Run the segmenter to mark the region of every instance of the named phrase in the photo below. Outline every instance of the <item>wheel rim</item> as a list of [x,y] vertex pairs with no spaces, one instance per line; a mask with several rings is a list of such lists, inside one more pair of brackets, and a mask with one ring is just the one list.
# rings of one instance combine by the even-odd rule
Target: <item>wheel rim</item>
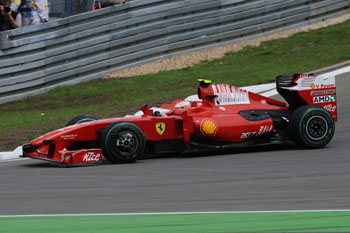
[[134,155],[138,147],[138,141],[136,137],[136,135],[131,132],[127,131],[126,131],[118,134],[116,140],[116,147],[119,151],[119,152],[125,156],[129,156]]
[[315,140],[319,140],[323,138],[327,134],[328,130],[328,125],[326,119],[320,116],[313,116],[307,121],[306,128],[307,135],[312,139]]

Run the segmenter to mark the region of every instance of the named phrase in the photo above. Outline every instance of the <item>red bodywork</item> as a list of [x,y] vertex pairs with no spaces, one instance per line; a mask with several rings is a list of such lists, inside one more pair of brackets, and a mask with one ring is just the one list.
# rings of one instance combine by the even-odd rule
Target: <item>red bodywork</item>
[[66,164],[72,164],[102,162],[102,150],[98,147],[90,149],[71,150],[65,149],[71,144],[75,142],[85,142],[98,141],[100,135],[99,131],[103,130],[110,124],[120,121],[126,121],[136,125],[141,129],[147,142],[155,142],[172,141],[181,144],[185,144],[194,141],[242,142],[265,135],[271,134],[275,132],[274,123],[272,118],[257,120],[247,120],[239,112],[253,110],[288,110],[287,104],[279,101],[256,94],[233,86],[222,84],[218,84],[214,85],[202,83],[198,88],[198,101],[189,101],[177,100],[170,104],[163,104],[160,108],[170,110],[161,116],[155,116],[153,110],[149,109],[145,106],[141,107],[144,115],[129,117],[104,119],[73,125],[53,131],[35,139],[28,144],[23,146],[23,156],[33,158]]
[[313,105],[318,106],[325,109],[330,113],[334,120],[334,122],[337,122],[337,114],[336,93],[336,89],[334,77],[328,77],[316,76],[312,74],[308,75],[309,74],[299,74],[297,78],[294,82],[299,84],[298,92],[302,99],[309,105]]

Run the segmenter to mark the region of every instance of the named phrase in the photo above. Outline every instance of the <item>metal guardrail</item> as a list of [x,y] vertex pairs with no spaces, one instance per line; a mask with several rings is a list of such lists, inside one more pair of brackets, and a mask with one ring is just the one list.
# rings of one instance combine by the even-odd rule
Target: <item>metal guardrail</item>
[[293,28],[298,28],[322,20],[340,15],[349,12],[350,0],[202,0],[136,0],[122,5],[118,5],[91,12],[81,14],[36,26],[21,28],[0,33],[0,104],[31,95],[41,93],[58,86],[75,84],[102,77],[107,74],[129,67],[172,56],[269,34]]

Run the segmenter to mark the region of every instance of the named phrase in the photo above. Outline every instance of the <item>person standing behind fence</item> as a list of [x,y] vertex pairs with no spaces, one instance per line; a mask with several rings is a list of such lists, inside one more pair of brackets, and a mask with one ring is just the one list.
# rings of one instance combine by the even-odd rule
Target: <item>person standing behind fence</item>
[[22,17],[22,27],[37,25],[48,21],[48,5],[47,0],[13,0],[11,7],[13,11],[21,13]]
[[34,1],[38,6],[39,7],[35,8],[38,13],[41,23],[43,23],[48,22],[49,18],[49,7],[48,0],[39,0],[41,1],[36,0]]
[[0,0],[0,31],[10,30],[11,29],[15,29],[19,27],[19,25],[17,21],[16,20],[17,13],[13,12],[12,11],[11,9],[9,0]]

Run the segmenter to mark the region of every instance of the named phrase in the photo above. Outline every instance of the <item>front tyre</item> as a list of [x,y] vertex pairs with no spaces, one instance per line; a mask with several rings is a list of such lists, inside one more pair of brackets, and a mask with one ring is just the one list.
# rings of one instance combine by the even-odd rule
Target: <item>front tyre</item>
[[127,122],[117,122],[107,126],[103,132],[100,138],[100,143],[104,157],[108,160],[113,163],[131,163],[135,162],[144,151],[145,147],[145,138],[143,133],[139,127],[134,124]]
[[289,125],[289,131],[290,135],[294,142],[300,146],[307,148],[321,148],[327,145],[331,140],[334,134],[335,128],[334,120],[330,114],[325,109],[315,106],[306,105],[300,107],[292,114]]
[[67,126],[69,126],[82,123],[92,121],[98,120],[96,118],[88,115],[79,115],[81,116],[77,116],[71,119],[66,125]]
[[[96,118],[88,115],[80,115],[71,119],[66,125],[67,126],[65,127],[74,125],[79,124],[86,122],[98,120]],[[86,149],[92,147],[92,148],[96,147],[95,143],[91,144],[90,142],[74,142],[65,148],[68,150],[79,150],[84,148]]]

